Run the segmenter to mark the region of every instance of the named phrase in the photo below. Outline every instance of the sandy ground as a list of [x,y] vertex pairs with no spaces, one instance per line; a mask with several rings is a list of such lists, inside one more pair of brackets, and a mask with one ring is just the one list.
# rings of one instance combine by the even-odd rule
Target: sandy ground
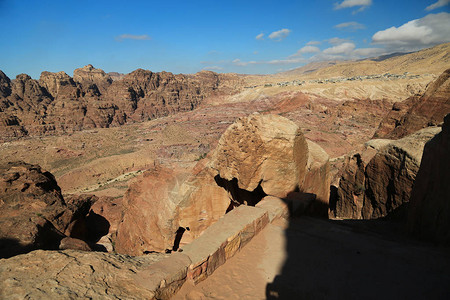
[[431,245],[410,240],[392,231],[392,226],[371,221],[328,221],[303,217],[286,224],[270,224],[239,253],[222,266],[211,276],[196,286],[186,283],[173,299],[450,299],[450,252],[448,248],[438,248]]

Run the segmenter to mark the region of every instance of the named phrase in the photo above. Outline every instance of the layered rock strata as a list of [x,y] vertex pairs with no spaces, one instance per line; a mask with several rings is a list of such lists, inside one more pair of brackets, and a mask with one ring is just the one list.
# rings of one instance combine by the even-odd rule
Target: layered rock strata
[[54,73],[50,72],[43,72],[38,81],[25,74],[18,75],[15,80],[11,80],[0,70],[0,138],[5,140],[22,136],[72,132],[78,130],[121,125],[126,123],[143,121],[175,113],[194,109],[208,96],[222,92],[229,93],[234,89],[226,84],[229,75],[219,75],[215,73],[205,71],[192,75],[176,75],[166,72],[156,73],[146,70],[139,69],[114,81],[111,77],[102,70],[94,68],[91,64],[74,71],[74,78],[63,72]]
[[422,238],[432,240],[441,243],[450,244],[450,178],[449,174],[450,166],[450,114],[445,117],[444,125],[441,132],[429,141],[425,146],[420,166],[411,195],[408,216],[408,231]]
[[396,139],[401,138],[428,126],[435,126],[441,124],[444,116],[450,113],[450,69],[447,69],[434,81],[429,84],[424,94],[421,96],[416,95],[405,100],[403,102],[395,103],[391,111],[383,120],[380,124],[374,136],[378,138],[385,138]]
[[388,216],[397,217],[404,216],[406,207],[421,161],[424,145],[440,131],[440,127],[430,127],[417,132],[397,141],[381,140],[373,140],[367,143],[364,151],[349,157],[340,180],[336,201],[332,206],[332,215],[340,218],[363,219],[374,219]]

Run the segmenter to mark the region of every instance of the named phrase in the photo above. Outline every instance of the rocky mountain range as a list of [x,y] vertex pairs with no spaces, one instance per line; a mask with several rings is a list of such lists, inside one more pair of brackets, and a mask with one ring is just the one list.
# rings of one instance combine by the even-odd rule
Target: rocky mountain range
[[39,80],[35,80],[25,74],[18,75],[15,79],[11,80],[0,70],[0,136],[4,139],[32,135],[39,135],[71,132],[84,129],[97,128],[102,128],[153,119],[182,111],[193,110],[201,104],[204,98],[214,94],[229,93],[230,89],[223,84],[231,75],[222,75],[207,71],[203,71],[193,75],[176,75],[166,72],[154,73],[147,70],[139,69],[122,77],[116,75],[112,77],[101,70],[90,65],[74,70],[73,78],[63,72],[54,73],[50,72],[42,72]]

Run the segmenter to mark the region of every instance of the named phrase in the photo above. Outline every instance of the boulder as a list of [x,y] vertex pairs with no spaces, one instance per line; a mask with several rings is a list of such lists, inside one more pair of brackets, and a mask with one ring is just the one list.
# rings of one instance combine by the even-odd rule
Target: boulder
[[22,162],[11,162],[0,166],[0,208],[2,212],[0,219],[0,237],[2,241],[0,248],[0,257],[8,257],[36,249],[58,249],[60,242],[67,234],[79,237],[79,220],[84,218],[92,203],[87,199],[66,203],[61,195],[61,191],[54,177],[51,173],[44,171],[37,165],[33,165]]
[[59,249],[64,250],[70,249],[74,250],[87,251],[92,251],[91,247],[84,241],[79,239],[67,237],[61,240],[59,247]]
[[439,243],[450,244],[450,178],[449,174],[450,166],[450,114],[445,117],[444,125],[441,132],[429,141],[425,146],[419,170],[411,194],[408,215],[408,231],[417,236],[426,239],[432,240]]
[[[348,160],[339,184],[336,202],[332,204],[333,215],[340,218],[363,219],[374,219],[388,216],[403,219],[409,198],[420,164],[424,145],[442,129],[435,127],[430,127],[419,131],[397,141],[373,141],[367,144],[367,149],[360,154],[356,154]],[[376,149],[370,146],[381,147]]]
[[213,153],[211,166],[217,173],[220,179],[230,182],[235,181],[238,189],[242,189],[250,192],[260,189],[266,194],[282,198],[302,186],[305,177],[308,158],[308,148],[305,138],[296,124],[283,117],[275,115],[261,115],[256,113],[244,118],[239,119],[227,129],[221,137],[217,147]]

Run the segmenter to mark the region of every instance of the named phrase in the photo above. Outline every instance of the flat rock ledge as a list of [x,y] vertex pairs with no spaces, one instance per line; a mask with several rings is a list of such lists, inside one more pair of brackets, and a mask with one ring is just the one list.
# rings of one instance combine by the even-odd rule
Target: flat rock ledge
[[205,279],[242,248],[271,221],[289,216],[288,206],[285,201],[275,197],[266,197],[255,207],[241,205],[228,213],[211,226],[198,238],[188,245],[184,246],[181,252],[166,254],[153,254],[135,257],[110,253],[86,252],[74,250],[52,251],[37,250],[26,254],[0,260],[0,298],[5,299],[115,299],[168,299],[174,295],[186,281],[193,285]]

